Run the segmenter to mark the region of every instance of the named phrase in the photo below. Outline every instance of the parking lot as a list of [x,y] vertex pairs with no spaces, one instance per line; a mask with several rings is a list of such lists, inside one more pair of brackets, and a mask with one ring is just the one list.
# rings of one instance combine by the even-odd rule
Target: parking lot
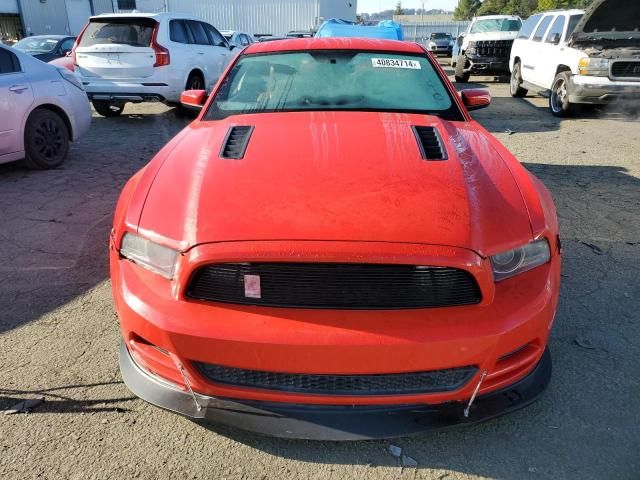
[[[164,143],[187,124],[160,104],[129,105],[121,118],[94,117],[91,131],[74,146],[62,169],[33,172],[14,164],[0,166],[0,408],[6,410],[22,399],[46,397],[30,414],[0,415],[0,478],[316,478],[393,479],[522,478],[631,479],[640,476],[640,376],[640,281],[640,192],[639,119],[616,112],[591,112],[585,118],[561,120],[549,114],[546,98],[511,99],[507,84],[480,80],[473,85],[491,89],[493,105],[473,115],[547,185],[554,197],[560,218],[564,253],[561,300],[550,343],[554,366],[552,384],[541,400],[528,408],[483,424],[387,441],[347,443],[292,441],[263,437],[221,427],[206,428],[135,399],[121,381],[117,362],[119,333],[108,277],[107,242],[115,201],[126,180],[147,162]],[[393,444],[418,462],[417,468],[401,468],[398,459],[388,452]]]

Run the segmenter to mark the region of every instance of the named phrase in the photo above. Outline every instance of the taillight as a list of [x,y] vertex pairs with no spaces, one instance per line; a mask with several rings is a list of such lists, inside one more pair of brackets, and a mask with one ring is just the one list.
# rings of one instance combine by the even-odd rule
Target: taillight
[[164,47],[157,42],[157,37],[159,29],[159,24],[156,25],[153,32],[151,43],[151,47],[155,53],[155,60],[154,67],[166,66],[170,64],[170,55],[169,50]]
[[74,66],[77,66],[76,51],[77,47],[78,47],[85,32],[89,25],[89,23],[88,22],[77,37],[72,48],[71,55],[72,61]]

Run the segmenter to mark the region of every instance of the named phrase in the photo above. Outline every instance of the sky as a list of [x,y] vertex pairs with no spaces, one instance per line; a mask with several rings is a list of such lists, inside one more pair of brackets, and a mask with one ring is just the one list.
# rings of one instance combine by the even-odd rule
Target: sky
[[[372,13],[395,8],[398,0],[357,0],[357,7],[358,13]],[[425,9],[440,9],[453,10],[457,4],[457,0],[425,0]],[[402,0],[402,6],[408,8],[422,8],[422,0]]]

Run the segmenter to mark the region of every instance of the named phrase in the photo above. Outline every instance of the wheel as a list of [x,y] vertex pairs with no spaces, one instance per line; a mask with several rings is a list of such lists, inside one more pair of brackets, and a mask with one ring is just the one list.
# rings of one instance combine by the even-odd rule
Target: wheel
[[200,73],[196,72],[192,72],[188,77],[186,85],[185,90],[201,90],[205,89],[205,83],[204,79]]
[[27,167],[33,169],[48,169],[55,168],[62,164],[68,154],[69,146],[69,132],[67,126],[62,118],[57,114],[49,110],[43,109],[39,109],[34,111],[28,118],[25,129],[25,157],[24,162]]
[[552,114],[558,117],[567,117],[577,114],[581,105],[569,102],[569,84],[570,72],[559,72],[556,76],[553,82],[549,99],[549,106]]
[[471,73],[470,71],[465,72],[464,69],[466,66],[467,60],[464,55],[460,55],[457,60],[455,70],[455,78],[456,82],[461,83],[468,83]]
[[117,104],[109,101],[103,100],[93,100],[92,103],[94,108],[99,115],[106,117],[116,117],[122,114],[124,108],[124,104]]
[[528,90],[521,87],[523,81],[521,73],[521,66],[520,62],[514,63],[513,71],[511,72],[510,87],[510,93],[512,97],[521,98],[527,96]]

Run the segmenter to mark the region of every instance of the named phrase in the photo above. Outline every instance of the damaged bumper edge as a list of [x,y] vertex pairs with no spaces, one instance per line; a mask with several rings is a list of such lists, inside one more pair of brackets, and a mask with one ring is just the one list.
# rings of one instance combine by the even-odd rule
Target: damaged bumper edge
[[205,396],[195,393],[196,403],[190,393],[147,373],[135,363],[125,344],[121,341],[120,352],[120,368],[124,382],[133,393],[147,402],[202,422],[209,421],[263,434],[279,437],[320,440],[354,440],[398,437],[417,433],[427,430],[463,424],[477,423],[521,408],[535,401],[545,390],[551,378],[551,356],[547,348],[538,364],[530,374],[507,388],[479,396],[475,400],[466,419],[464,413],[466,402],[451,402],[437,405],[417,404],[410,405],[352,406],[313,405],[243,401]]
[[569,80],[569,101],[573,103],[602,104],[610,103],[618,101],[625,101],[640,103],[638,99],[640,96],[640,81],[613,81],[607,77],[572,75]]

